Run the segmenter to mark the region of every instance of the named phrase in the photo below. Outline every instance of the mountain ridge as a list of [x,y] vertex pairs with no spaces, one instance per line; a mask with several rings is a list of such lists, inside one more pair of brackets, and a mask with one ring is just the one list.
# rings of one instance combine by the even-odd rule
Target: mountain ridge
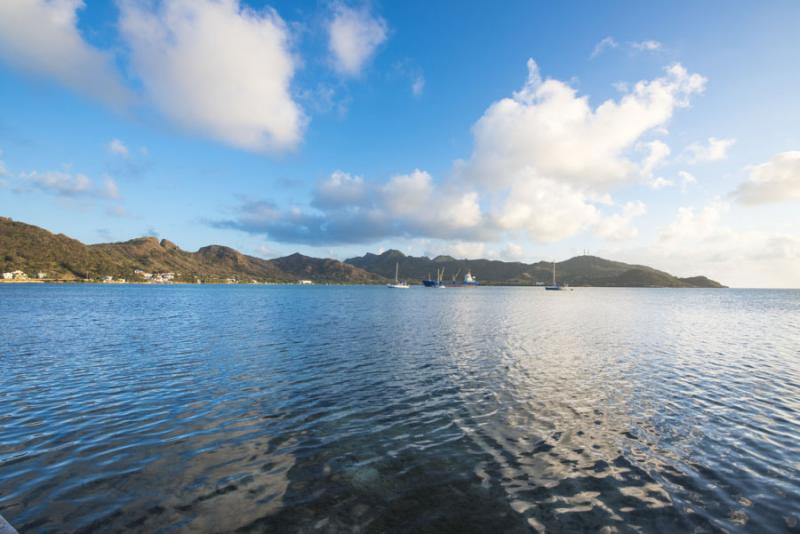
[[[392,249],[378,255],[369,253],[359,257],[349,258],[345,262],[386,278],[393,277],[397,263],[402,277],[412,280],[434,277],[438,269],[444,269],[444,281],[460,281],[468,270],[484,285],[544,285],[552,282],[552,263],[542,261],[529,264],[521,262],[508,262],[484,259],[456,259],[442,254],[433,258],[408,256]],[[621,287],[654,287],[717,288],[726,287],[704,276],[681,278],[648,266],[624,263],[587,255],[575,257],[556,263],[557,282],[575,286]]]
[[[123,278],[132,281],[142,279],[141,270],[157,273],[173,272],[177,281],[224,281],[228,280],[293,283],[304,280],[322,283],[357,284],[380,284],[394,278],[395,264],[399,262],[401,278],[418,281],[436,274],[437,269],[444,269],[444,280],[461,279],[468,270],[485,285],[542,285],[552,281],[552,262],[525,263],[483,259],[457,259],[447,255],[440,255],[433,258],[408,256],[400,251],[392,249],[380,254],[369,253],[342,261],[326,258],[314,258],[297,253],[269,260],[248,255],[224,245],[207,245],[194,252],[184,250],[171,241],[150,236],[133,238],[127,241],[86,245],[68,236],[4,217],[0,217],[0,272],[23,271],[32,275],[39,272],[48,273],[47,278],[68,281],[106,277]],[[680,278],[647,266],[622,263],[593,256],[578,256],[556,263],[558,282],[576,286],[626,287],[725,287],[704,276]]]

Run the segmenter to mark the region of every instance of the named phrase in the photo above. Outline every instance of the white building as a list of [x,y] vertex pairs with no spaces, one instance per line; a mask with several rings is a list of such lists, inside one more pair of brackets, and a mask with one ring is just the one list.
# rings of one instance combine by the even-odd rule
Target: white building
[[312,280],[304,279],[303,280],[299,280],[298,283],[300,285],[312,285],[313,283],[313,281]]
[[8,280],[13,279],[13,274],[10,272],[4,272],[3,275],[3,279],[4,279]]

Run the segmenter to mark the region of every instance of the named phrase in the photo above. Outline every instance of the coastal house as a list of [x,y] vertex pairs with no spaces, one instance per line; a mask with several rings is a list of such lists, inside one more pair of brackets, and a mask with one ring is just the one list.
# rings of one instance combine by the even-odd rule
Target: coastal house
[[37,278],[39,279],[43,279],[47,278],[48,274],[45,272],[38,272],[37,274]]
[[28,275],[24,272],[20,270],[16,270],[11,272],[3,273],[3,279],[23,280],[28,279]]
[[3,279],[9,280],[13,278],[13,274],[10,272],[4,272],[3,275]]
[[141,277],[146,280],[148,280],[152,279],[153,275],[153,274],[140,269],[136,269],[135,271],[134,269],[134,274]]
[[[174,273],[169,272],[167,273],[156,273],[152,274],[149,278],[145,277],[153,283],[172,283],[175,277]],[[149,272],[144,274],[150,274]]]
[[313,285],[313,280],[303,279],[296,282],[300,285]]

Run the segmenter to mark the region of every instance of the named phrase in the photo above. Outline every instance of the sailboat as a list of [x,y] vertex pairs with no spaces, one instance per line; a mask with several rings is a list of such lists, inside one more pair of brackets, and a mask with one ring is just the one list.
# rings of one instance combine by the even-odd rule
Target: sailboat
[[549,285],[544,288],[547,290],[563,290],[564,288],[556,282],[556,264],[557,263],[553,262],[553,276],[552,285]]
[[400,289],[407,289],[410,287],[405,281],[401,282],[399,280],[399,262],[397,262],[396,265],[395,279],[394,283],[387,284],[387,288]]

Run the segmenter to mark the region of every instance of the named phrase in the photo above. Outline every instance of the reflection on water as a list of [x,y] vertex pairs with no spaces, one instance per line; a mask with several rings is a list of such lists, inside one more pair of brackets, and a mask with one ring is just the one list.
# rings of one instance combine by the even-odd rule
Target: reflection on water
[[800,291],[579,289],[565,294],[530,288],[480,288],[397,292],[365,287],[129,287],[125,286],[0,286],[0,510],[20,531],[354,531],[566,531],[610,527],[665,531],[790,531],[800,526]]

